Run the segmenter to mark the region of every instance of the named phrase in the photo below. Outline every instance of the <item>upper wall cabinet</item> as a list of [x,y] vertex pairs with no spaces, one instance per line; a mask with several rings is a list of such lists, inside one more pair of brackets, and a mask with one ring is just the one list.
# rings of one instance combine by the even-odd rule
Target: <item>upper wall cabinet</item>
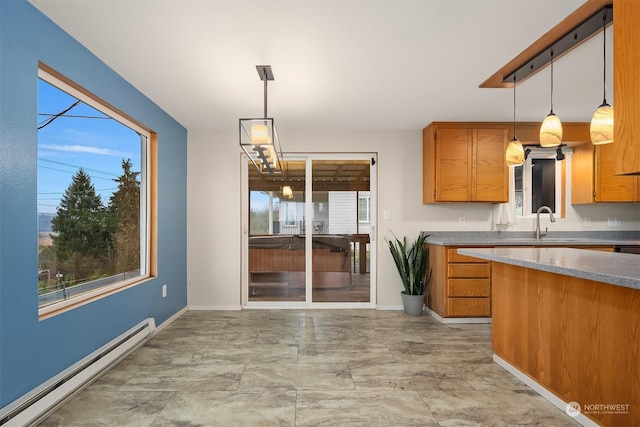
[[613,28],[614,50],[614,102],[615,114],[614,137],[615,156],[614,173],[620,175],[633,174],[640,175],[640,78],[638,74],[640,67],[640,12],[640,1],[634,0],[614,0],[613,6],[614,22]]
[[637,202],[639,193],[638,177],[632,176],[614,176],[614,164],[615,148],[614,144],[610,144],[594,146],[589,142],[573,146],[571,173],[571,204],[585,204],[603,202]]
[[448,202],[508,202],[509,174],[505,159],[505,152],[508,141],[508,131],[507,126],[488,123],[456,123],[434,122],[423,129],[423,203]]

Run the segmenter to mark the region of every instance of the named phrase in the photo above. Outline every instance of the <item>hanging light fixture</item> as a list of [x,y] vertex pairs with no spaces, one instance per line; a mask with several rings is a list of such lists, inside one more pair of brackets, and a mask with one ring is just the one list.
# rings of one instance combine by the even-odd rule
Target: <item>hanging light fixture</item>
[[516,135],[516,76],[514,73],[513,80],[514,80],[513,87],[513,114],[514,112],[513,127],[514,128],[513,139],[509,143],[507,147],[506,154],[506,162],[507,166],[518,166],[524,164],[524,149],[521,143],[518,139]]
[[289,185],[286,185],[282,186],[282,196],[288,199],[293,199],[293,190],[291,186]]
[[554,53],[552,48],[550,54],[551,83],[550,84],[550,113],[545,118],[540,128],[540,145],[543,147],[555,147],[560,145],[562,141],[563,131],[561,122],[557,115],[553,111],[553,85],[554,81],[553,66],[553,57]]
[[282,168],[281,161],[282,153],[278,136],[273,118],[267,118],[267,82],[274,80],[273,73],[270,65],[257,65],[256,68],[261,79],[264,83],[264,118],[257,118],[239,119],[239,131],[240,145],[257,169],[262,173],[282,173]]
[[613,129],[614,115],[613,108],[606,100],[606,15],[607,11],[605,9],[603,16],[603,100],[602,104],[596,110],[591,121],[590,130],[591,140],[594,145],[608,144],[613,142]]

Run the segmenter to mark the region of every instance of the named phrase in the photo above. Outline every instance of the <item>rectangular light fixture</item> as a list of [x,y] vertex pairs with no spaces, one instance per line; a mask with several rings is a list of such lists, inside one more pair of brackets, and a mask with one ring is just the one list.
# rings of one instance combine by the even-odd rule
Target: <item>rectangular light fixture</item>
[[261,79],[264,83],[264,117],[260,118],[243,118],[239,119],[239,140],[240,146],[258,170],[262,173],[282,173],[282,167],[281,163],[282,153],[280,143],[273,118],[267,118],[267,82],[274,79],[273,73],[270,65],[257,65],[256,68]]
[[239,120],[239,124],[240,146],[258,170],[262,173],[281,173],[282,169],[280,161],[282,154],[278,135],[273,118],[245,118]]

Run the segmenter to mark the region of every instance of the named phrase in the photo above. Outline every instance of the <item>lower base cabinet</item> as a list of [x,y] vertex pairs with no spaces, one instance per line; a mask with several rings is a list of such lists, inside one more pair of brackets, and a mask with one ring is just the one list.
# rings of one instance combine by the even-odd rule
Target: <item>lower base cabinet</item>
[[457,247],[429,245],[430,257],[430,263],[432,270],[432,277],[430,285],[428,304],[429,308],[441,317],[491,317],[491,262],[458,254]]
[[[445,246],[429,244],[430,264],[432,271],[432,276],[428,294],[428,308],[443,318],[457,318],[492,317],[492,263],[488,261],[457,254],[458,246]],[[567,246],[573,248],[606,251],[614,251],[614,246],[597,245],[591,246]],[[544,247],[544,244],[536,246]]]

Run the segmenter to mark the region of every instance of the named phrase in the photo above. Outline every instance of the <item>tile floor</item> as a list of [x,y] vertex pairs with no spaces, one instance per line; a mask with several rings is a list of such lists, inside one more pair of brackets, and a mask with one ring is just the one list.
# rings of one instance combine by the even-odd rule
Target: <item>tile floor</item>
[[552,426],[576,425],[574,421],[491,361],[491,325],[442,325],[429,316],[414,318],[399,312],[367,310],[246,310],[240,312],[188,311],[138,350],[44,421],[41,426],[393,426],[529,425]]

